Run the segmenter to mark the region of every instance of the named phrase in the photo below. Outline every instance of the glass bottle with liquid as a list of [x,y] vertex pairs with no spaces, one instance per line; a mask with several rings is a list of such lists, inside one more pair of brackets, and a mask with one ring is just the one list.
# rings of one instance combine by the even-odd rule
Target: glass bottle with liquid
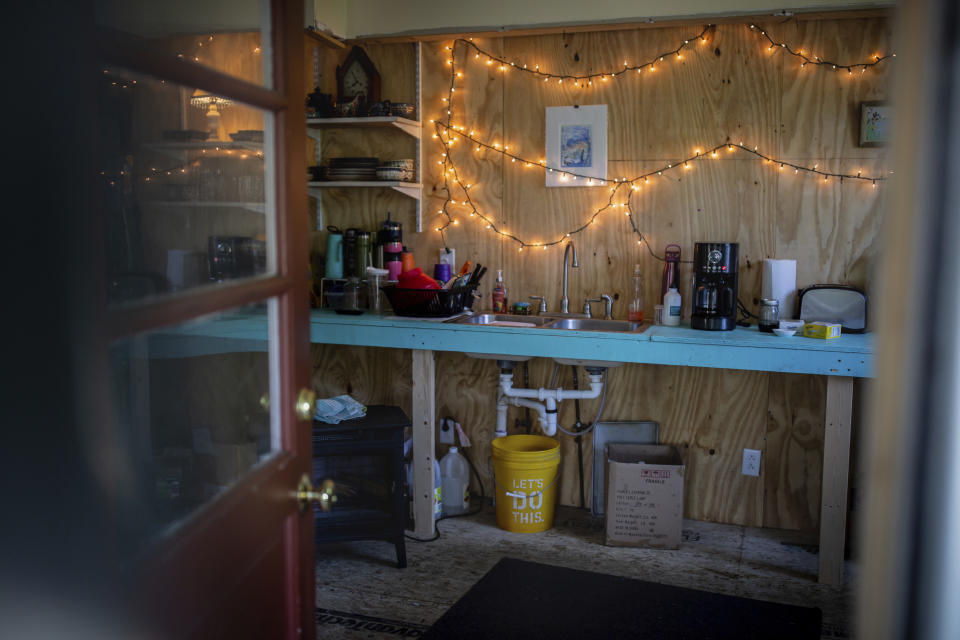
[[642,275],[640,269],[640,265],[636,263],[633,278],[633,296],[628,307],[628,320],[632,322],[642,323],[644,319],[644,307],[642,291]]

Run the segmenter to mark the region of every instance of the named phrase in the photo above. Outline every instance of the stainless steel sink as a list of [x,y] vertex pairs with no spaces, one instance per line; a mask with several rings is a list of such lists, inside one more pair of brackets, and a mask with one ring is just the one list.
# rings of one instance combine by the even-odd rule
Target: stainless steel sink
[[556,319],[549,317],[486,313],[480,313],[472,315],[456,318],[446,321],[453,323],[504,326],[516,326],[533,325],[537,327],[547,325]]
[[598,331],[628,333],[638,333],[645,329],[646,325],[642,323],[638,323],[620,320],[609,320],[594,318],[558,318],[544,328],[553,329],[560,329],[586,331]]
[[640,333],[647,328],[648,324],[617,320],[609,320],[594,318],[563,316],[528,316],[507,314],[480,313],[456,318],[445,321],[450,323],[469,324],[492,326],[519,327],[587,331],[625,333]]

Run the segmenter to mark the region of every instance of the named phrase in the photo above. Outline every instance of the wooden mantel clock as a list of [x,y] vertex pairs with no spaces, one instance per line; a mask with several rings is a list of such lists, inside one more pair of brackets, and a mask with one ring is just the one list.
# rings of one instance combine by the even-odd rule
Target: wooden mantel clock
[[341,66],[337,66],[337,78],[338,100],[344,102],[352,100],[358,95],[362,96],[361,101],[368,104],[380,101],[380,75],[362,48],[358,46],[354,46]]

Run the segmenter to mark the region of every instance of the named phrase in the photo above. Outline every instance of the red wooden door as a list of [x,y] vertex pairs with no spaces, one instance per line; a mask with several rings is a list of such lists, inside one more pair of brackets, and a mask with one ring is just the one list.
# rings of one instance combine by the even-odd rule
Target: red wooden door
[[272,0],[258,17],[260,28],[220,29],[184,18],[177,29],[161,29],[172,21],[160,2],[145,16],[97,16],[96,69],[91,69],[99,129],[94,216],[77,251],[90,276],[83,281],[86,304],[77,326],[84,343],[84,374],[78,378],[83,446],[110,504],[117,543],[125,549],[113,583],[120,586],[116,608],[138,637],[213,638],[314,638],[313,508],[300,513],[296,496],[298,482],[311,468],[310,420],[297,416],[311,377],[308,312],[303,79],[303,9],[300,1]]

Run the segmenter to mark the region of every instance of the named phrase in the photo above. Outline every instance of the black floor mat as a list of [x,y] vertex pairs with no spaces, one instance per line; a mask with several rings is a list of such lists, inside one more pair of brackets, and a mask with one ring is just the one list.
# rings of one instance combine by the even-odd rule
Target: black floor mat
[[598,638],[721,640],[775,639],[780,640],[816,640],[820,637],[821,613],[819,609],[760,601],[513,559],[502,559],[434,624],[422,637],[467,639],[512,638],[555,640],[563,638]]

